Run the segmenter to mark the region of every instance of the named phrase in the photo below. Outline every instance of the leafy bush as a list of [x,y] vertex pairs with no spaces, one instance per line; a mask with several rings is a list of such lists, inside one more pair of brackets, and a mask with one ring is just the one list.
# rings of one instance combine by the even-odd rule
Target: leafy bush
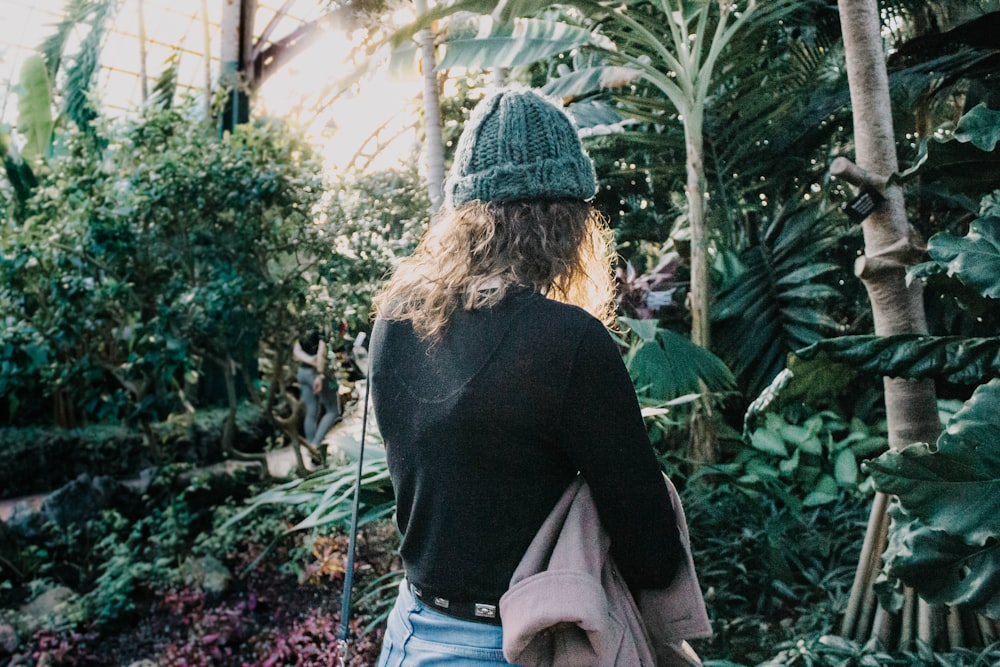
[[832,632],[836,617],[845,609],[869,510],[861,497],[841,492],[834,501],[824,506],[797,511],[794,506],[756,493],[748,493],[735,484],[708,485],[702,480],[691,480],[681,493],[690,529],[692,550],[714,631],[712,638],[694,644],[701,656],[736,657],[753,665],[772,656],[775,644],[812,632]]
[[322,190],[318,162],[296,133],[274,123],[245,126],[220,140],[182,111],[149,109],[141,118],[101,125],[104,147],[99,152],[91,135],[68,130],[65,155],[55,156],[39,174],[39,184],[26,204],[23,226],[3,226],[0,236],[0,318],[9,324],[0,330],[0,366],[19,370],[2,376],[10,419],[21,424],[50,417],[42,397],[53,404],[54,421],[67,427],[86,421],[118,421],[148,424],[197,400],[196,383],[211,368],[236,364],[253,380],[259,340],[283,330],[288,319],[286,304],[308,288],[295,254],[321,247],[310,220]]
[[391,270],[396,259],[411,254],[428,225],[430,204],[426,186],[414,162],[407,166],[354,176],[346,176],[330,184],[322,209],[321,230],[327,249],[316,257],[318,282],[309,294],[310,301],[320,317],[328,317],[331,312],[342,313],[353,330],[367,330],[370,326],[371,302],[382,281]]
[[[45,523],[38,537],[19,539],[15,558],[22,566],[20,576],[12,579],[18,585],[0,593],[0,601],[8,604],[25,594],[24,587],[48,588],[55,585],[65,586],[75,592],[64,606],[56,625],[105,624],[143,610],[154,594],[182,584],[188,577],[186,564],[195,556],[212,556],[220,560],[227,557],[224,540],[215,542],[219,549],[213,552],[208,541],[196,548],[206,535],[213,535],[213,506],[236,501],[253,492],[250,475],[238,473],[236,477],[197,471],[186,465],[175,465],[161,469],[138,502],[105,510],[98,517],[62,526],[51,522]],[[285,519],[281,516],[276,523],[262,517],[258,530],[275,532],[275,524],[283,531]]]
[[[160,446],[160,452],[152,452],[139,432],[120,426],[95,424],[77,429],[64,429],[49,427],[0,428],[0,457],[6,464],[0,468],[0,499],[45,492],[59,487],[85,472],[123,478],[135,476],[143,469],[162,463],[157,458],[168,461],[203,465],[220,461],[224,457],[220,444],[227,414],[223,409],[204,409],[193,415],[177,416],[152,427]],[[239,408],[235,425],[236,436],[246,451],[262,451],[272,429],[259,406],[244,402]]]
[[730,474],[738,475],[736,483],[759,489],[766,487],[781,492],[786,499],[794,498],[806,507],[821,505],[835,501],[841,489],[853,492],[869,493],[872,487],[859,473],[860,462],[885,450],[887,443],[883,424],[869,425],[856,417],[848,421],[832,410],[824,410],[810,414],[800,406],[790,406],[780,413],[771,412],[764,415],[764,423],[757,426],[749,435],[749,446],[742,449],[732,463],[720,467]]

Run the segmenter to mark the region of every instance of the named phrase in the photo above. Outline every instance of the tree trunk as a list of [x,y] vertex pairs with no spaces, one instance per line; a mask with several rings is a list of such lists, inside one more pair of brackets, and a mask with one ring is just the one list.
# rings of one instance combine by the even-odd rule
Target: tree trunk
[[206,122],[210,122],[212,115],[212,87],[211,64],[212,59],[211,50],[211,36],[207,0],[201,0],[201,11],[202,31],[204,54],[204,72],[205,76],[204,91],[204,110]]
[[139,49],[139,71],[141,98],[144,106],[148,99],[147,51],[147,42],[145,25],[144,0],[138,0],[137,5],[137,13],[138,33],[137,38]]
[[[853,112],[857,166],[872,177],[864,187],[874,189],[898,171],[887,75],[880,32],[881,24],[876,0],[840,0],[840,11]],[[876,334],[928,333],[922,298],[922,283],[916,281],[907,288],[905,281],[905,268],[922,257],[926,245],[907,220],[902,190],[896,185],[881,188],[885,201],[862,224],[866,253],[856,261],[855,272],[864,283],[870,299]],[[940,430],[932,381],[885,380],[885,388],[890,447],[899,448],[917,441],[934,442]]]
[[236,126],[247,121],[249,117],[249,99],[246,93],[247,87],[251,84],[252,72],[246,71],[252,44],[252,30],[253,20],[256,9],[256,0],[224,0],[223,12],[220,30],[220,83],[228,92],[226,104],[219,120],[219,133],[234,130]]
[[[692,322],[691,337],[693,342],[706,350],[710,349],[711,311],[711,282],[709,248],[710,236],[706,220],[705,194],[707,190],[704,166],[702,115],[692,107],[683,112],[685,117],[686,161],[687,180],[685,189],[688,206],[688,218],[690,233],[690,253],[691,275],[688,299]],[[701,394],[691,414],[688,458],[697,464],[715,462],[717,453],[717,437],[712,405],[713,398],[704,382],[700,380]]]
[[[432,213],[438,210],[443,200],[444,164],[444,150],[442,138],[440,100],[437,76],[433,33],[429,28],[416,33],[421,52],[420,60],[424,86],[423,91],[425,122],[425,142],[427,153],[427,171],[429,194]],[[418,16],[427,12],[427,0],[416,0],[415,5]]]
[[[897,185],[886,185],[890,176],[898,171],[891,107],[877,0],[838,0],[853,111],[857,166],[838,158],[830,172],[869,192],[876,192],[884,199],[862,223],[865,248],[855,265],[855,274],[863,281],[870,300],[876,334],[927,333],[921,282],[905,285],[905,267],[920,260],[926,246],[907,220],[902,189]],[[873,504],[865,540],[847,610],[842,622],[841,634],[863,641],[876,636],[887,645],[908,643],[915,635],[937,649],[947,637],[944,628],[934,620],[936,612],[908,591],[901,614],[889,613],[877,605],[872,586],[879,571],[890,522],[886,514],[887,498],[879,494]],[[884,378],[884,388],[890,447],[898,449],[915,442],[935,443],[940,431],[933,380],[912,381]]]
[[694,343],[705,349],[710,349],[710,313],[711,291],[708,247],[710,240],[706,220],[706,210],[704,198],[707,191],[704,170],[702,125],[699,113],[693,109],[686,109],[684,127],[685,131],[687,180],[685,189],[688,208],[688,217],[690,233],[690,245],[691,279],[688,299],[692,321],[691,338]]

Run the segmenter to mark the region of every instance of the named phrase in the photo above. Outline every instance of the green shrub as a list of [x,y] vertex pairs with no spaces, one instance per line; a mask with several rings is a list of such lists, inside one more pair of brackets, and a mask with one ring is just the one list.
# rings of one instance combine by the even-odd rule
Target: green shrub
[[[104,475],[120,478],[134,477],[144,468],[170,461],[202,465],[220,461],[222,457],[221,443],[226,413],[224,409],[199,410],[194,416],[176,417],[156,425],[155,429],[161,448],[158,459],[150,449],[142,434],[135,430],[121,426],[93,425],[75,429],[44,427],[0,428],[0,457],[5,463],[0,469],[0,498],[10,498],[53,490],[85,473],[95,476]],[[245,451],[262,451],[273,429],[260,407],[244,402],[237,413],[237,438]]]
[[764,495],[754,494],[729,483],[713,485],[693,479],[681,493],[691,534],[692,551],[713,627],[713,637],[694,644],[700,655],[736,659],[754,664],[770,658],[775,644],[812,632],[832,632],[836,618],[846,606],[868,515],[866,500],[843,491],[829,505],[797,511],[794,505],[782,503]]
[[311,221],[322,191],[319,163],[297,132],[275,122],[246,125],[220,139],[183,109],[147,111],[139,118],[100,124],[102,149],[88,135],[68,130],[65,150],[40,169],[38,186],[25,204],[24,224],[0,226],[0,322],[0,378],[10,422],[20,424],[53,421],[62,426],[121,421],[148,425],[207,397],[204,379],[216,368],[237,369],[251,383],[255,380],[259,341],[286,335],[290,316],[286,306],[309,288],[299,256],[329,252]]

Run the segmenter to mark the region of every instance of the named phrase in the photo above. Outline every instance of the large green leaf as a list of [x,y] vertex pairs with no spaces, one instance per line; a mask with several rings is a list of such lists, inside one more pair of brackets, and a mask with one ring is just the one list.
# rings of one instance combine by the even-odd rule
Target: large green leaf
[[964,283],[976,289],[985,296],[993,298],[1000,298],[1000,217],[984,217],[973,221],[966,236],[957,237],[945,232],[934,235],[928,243],[928,252],[934,261],[947,266],[949,274],[955,275]]
[[52,98],[46,64],[40,55],[32,55],[26,59],[21,69],[20,80],[21,89],[18,105],[19,112],[17,125],[18,129],[27,139],[21,153],[24,159],[30,163],[49,156],[51,149],[54,126],[52,111]]
[[[779,214],[766,230],[760,243],[744,251],[740,258],[745,270],[731,278],[718,294],[714,314],[717,349],[752,394],[759,394],[783,368],[788,353],[838,331],[839,325],[827,312],[829,305],[842,298],[840,291],[832,283],[836,271],[843,271],[842,267],[825,260],[825,253],[834,246],[842,233],[835,220],[816,206],[807,205]],[[825,276],[828,282],[818,282]]]
[[963,193],[976,199],[996,189],[998,183],[997,174],[1000,169],[1000,151],[984,152],[971,143],[964,143],[953,140],[941,141],[933,138],[925,141],[918,164],[904,172],[904,176],[920,175],[922,188],[940,184],[949,191]]
[[988,152],[993,151],[1000,138],[1000,111],[994,111],[987,108],[985,104],[981,103],[964,115],[956,126],[953,137],[958,141],[971,143],[981,150]]
[[655,321],[621,318],[621,322],[633,330],[635,339],[626,358],[626,362],[637,389],[644,394],[661,401],[671,400],[684,395],[701,393],[699,380],[703,381],[711,392],[725,392],[733,389],[735,381],[730,371],[720,359],[710,352],[694,344],[690,340],[671,331],[657,327]]
[[928,528],[958,535],[968,544],[983,545],[1000,537],[1000,379],[995,379],[978,388],[960,411],[951,418],[935,449],[924,443],[918,443],[896,451],[889,451],[863,465],[880,491],[898,497],[901,507],[908,515],[920,519]]
[[832,360],[845,363],[859,369],[887,376],[914,379],[940,377],[957,384],[976,384],[1000,374],[1000,337],[982,338],[967,338],[955,336],[939,337],[914,334],[902,334],[891,336],[846,336],[819,341],[795,353],[804,359],[814,359],[821,354]]
[[608,66],[592,66],[568,73],[550,80],[541,89],[544,94],[564,99],[586,95],[610,88],[617,88],[628,85],[637,79],[641,74],[639,70],[631,67],[607,65]]
[[519,66],[535,62],[589,42],[591,38],[590,31],[561,22],[536,19],[517,19],[508,24],[496,24],[486,18],[475,25],[484,25],[484,30],[465,30],[447,37],[444,43],[445,52],[437,67],[445,69],[457,66],[478,69]]
[[883,574],[892,590],[879,581],[875,587],[887,608],[894,608],[893,595],[899,588],[894,584],[897,580],[915,589],[919,595],[931,603],[954,606],[966,605],[991,618],[1000,618],[1000,542],[993,540],[984,545],[970,545],[954,534],[932,529],[907,515],[895,501],[890,507],[889,514],[892,520],[889,542],[883,556],[885,564]]

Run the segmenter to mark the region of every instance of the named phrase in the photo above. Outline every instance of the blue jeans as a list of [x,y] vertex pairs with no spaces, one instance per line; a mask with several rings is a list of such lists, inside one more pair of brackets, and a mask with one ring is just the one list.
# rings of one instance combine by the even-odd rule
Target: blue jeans
[[410,591],[408,582],[404,580],[401,585],[399,595],[389,616],[378,667],[482,667],[508,664],[502,655],[502,628],[499,626],[462,620],[443,614],[428,607],[414,597]]
[[[314,368],[303,364],[299,368],[297,372],[297,379],[300,386],[301,396],[306,408],[304,423],[304,435],[309,444],[318,447],[329,430],[340,417],[338,392],[336,388],[327,386],[326,379],[322,390],[319,395],[314,394],[312,386],[313,381],[317,374]],[[325,411],[320,419],[320,405]]]

